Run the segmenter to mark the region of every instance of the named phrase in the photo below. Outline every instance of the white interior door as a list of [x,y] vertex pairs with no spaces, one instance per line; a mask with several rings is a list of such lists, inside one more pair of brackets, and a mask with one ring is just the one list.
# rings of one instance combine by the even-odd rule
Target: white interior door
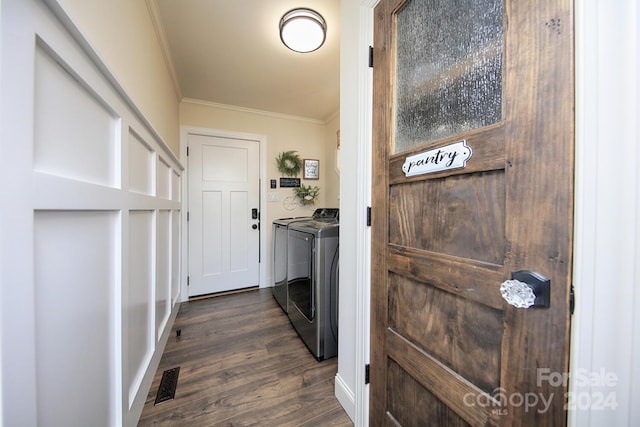
[[259,218],[254,218],[252,214],[259,212],[259,141],[216,136],[188,134],[189,224],[189,297],[251,287],[259,285]]

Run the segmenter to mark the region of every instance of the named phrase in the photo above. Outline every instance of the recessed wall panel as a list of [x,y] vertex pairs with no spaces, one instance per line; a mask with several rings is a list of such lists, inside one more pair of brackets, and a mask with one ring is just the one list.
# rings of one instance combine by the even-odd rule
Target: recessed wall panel
[[116,176],[120,165],[116,166],[116,155],[119,150],[118,133],[117,127],[119,120],[115,113],[105,105],[103,101],[70,71],[66,69],[41,46],[36,49],[35,63],[34,112],[34,168],[39,171],[80,181],[110,186],[115,186],[119,181]]
[[170,308],[171,265],[171,211],[167,210],[162,210],[157,213],[156,254],[156,330],[156,340],[159,339],[169,316]]
[[161,198],[167,199],[171,199],[171,185],[172,181],[171,174],[172,174],[171,169],[169,165],[162,157],[158,157],[156,172],[156,195]]
[[181,179],[180,173],[174,170],[173,170],[171,175],[172,183],[171,187],[172,195],[172,200],[175,201],[181,201]]
[[152,318],[152,308],[153,265],[154,256],[152,244],[154,215],[154,211],[129,211],[128,272],[128,282],[123,292],[124,303],[123,310],[123,335],[125,340],[123,344],[125,353],[124,358],[124,365],[125,378],[124,387],[129,397],[129,405],[131,405],[140,385],[153,351],[154,328]]
[[128,169],[129,185],[129,190],[142,194],[153,195],[153,176],[154,152],[151,147],[136,134],[130,131],[128,140],[129,152],[129,165]]
[[81,211],[41,211],[35,213],[34,222],[35,297],[37,397],[38,416],[43,425],[62,426],[117,425],[116,412],[116,379],[119,374],[116,369],[116,320],[114,294],[120,278],[117,261],[120,252],[113,239],[119,232],[119,214],[115,212]]
[[172,301],[175,301],[180,291],[180,229],[181,211],[175,210],[177,211],[172,211],[172,236],[171,241],[172,251],[171,264],[172,262],[171,275],[171,286],[172,290],[171,293]]

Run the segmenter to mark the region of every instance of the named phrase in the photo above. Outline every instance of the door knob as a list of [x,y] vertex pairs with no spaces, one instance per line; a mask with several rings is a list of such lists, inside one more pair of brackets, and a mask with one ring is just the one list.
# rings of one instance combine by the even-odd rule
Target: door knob
[[518,308],[548,308],[550,305],[550,280],[538,273],[526,270],[512,272],[511,279],[503,282],[500,287],[500,291],[503,298],[509,304]]
[[258,225],[256,224],[254,224],[250,227],[254,230],[258,229]]

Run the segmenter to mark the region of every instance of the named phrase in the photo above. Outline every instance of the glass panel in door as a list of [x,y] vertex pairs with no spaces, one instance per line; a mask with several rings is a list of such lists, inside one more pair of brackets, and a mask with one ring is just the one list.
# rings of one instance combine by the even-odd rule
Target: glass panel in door
[[394,107],[395,111],[395,145],[392,151],[397,153],[423,145],[430,141],[444,138],[499,122],[502,118],[502,61],[504,41],[503,28],[503,0],[414,0],[407,2],[397,14],[395,46],[396,50]]

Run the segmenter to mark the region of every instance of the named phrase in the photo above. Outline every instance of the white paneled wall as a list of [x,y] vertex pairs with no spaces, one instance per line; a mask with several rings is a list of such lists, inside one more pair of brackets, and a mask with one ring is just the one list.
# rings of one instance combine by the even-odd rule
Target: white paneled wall
[[181,186],[183,167],[137,110],[73,28],[65,27],[40,0],[2,0],[2,160],[7,166],[2,172],[2,423],[8,425],[71,426],[103,426],[136,425],[175,315],[180,291]]
[[152,195],[154,190],[154,182],[152,174],[155,158],[153,149],[134,133],[130,131],[129,138],[129,156],[128,160],[129,166],[128,170],[129,186],[130,191],[148,195]]
[[[35,276],[37,407],[39,418],[51,425],[91,425],[94,419],[104,420],[106,425],[116,425],[114,396],[116,391],[117,368],[114,343],[118,336],[115,326],[117,314],[114,290],[119,282],[117,271],[119,252],[116,242],[120,216],[114,211],[38,211],[34,214],[34,246]],[[60,410],[60,393],[64,389],[64,411]],[[87,400],[87,390],[91,390],[91,398]]]

